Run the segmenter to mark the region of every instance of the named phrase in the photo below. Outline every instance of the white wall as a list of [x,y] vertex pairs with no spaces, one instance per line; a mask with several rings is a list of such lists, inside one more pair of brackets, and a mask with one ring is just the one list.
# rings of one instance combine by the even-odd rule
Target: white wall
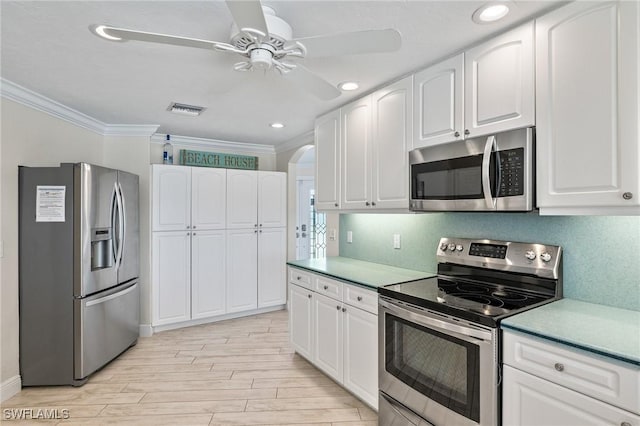
[[103,155],[103,136],[6,99],[2,97],[1,114],[0,120],[2,124],[1,135],[1,198],[2,214],[1,221],[2,237],[4,241],[4,257],[2,261],[0,289],[1,323],[0,334],[1,352],[0,385],[19,375],[19,360],[18,347],[19,339],[18,304],[18,165],[33,166],[56,165],[62,162],[83,162],[100,163]]

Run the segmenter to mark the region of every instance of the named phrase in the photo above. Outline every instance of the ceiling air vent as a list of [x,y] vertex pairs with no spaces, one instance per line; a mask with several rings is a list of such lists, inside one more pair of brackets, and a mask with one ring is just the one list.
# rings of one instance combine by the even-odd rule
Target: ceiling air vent
[[167,110],[173,113],[184,115],[193,116],[198,116],[206,109],[203,107],[190,105],[173,102],[168,106]]

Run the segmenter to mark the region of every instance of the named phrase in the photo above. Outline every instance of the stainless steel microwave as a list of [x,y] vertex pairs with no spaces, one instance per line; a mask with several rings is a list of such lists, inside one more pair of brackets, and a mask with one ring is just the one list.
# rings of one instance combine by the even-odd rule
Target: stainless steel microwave
[[534,149],[534,128],[530,127],[487,136],[417,149],[410,152],[410,185],[411,191],[410,210],[415,211],[530,211],[535,208]]

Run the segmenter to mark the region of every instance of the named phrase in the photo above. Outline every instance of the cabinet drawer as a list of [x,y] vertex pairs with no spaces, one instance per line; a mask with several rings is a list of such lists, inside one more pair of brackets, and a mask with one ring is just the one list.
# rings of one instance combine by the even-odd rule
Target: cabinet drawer
[[299,269],[289,268],[289,282],[293,283],[311,290],[313,290],[312,280],[313,274],[305,272]]
[[344,302],[355,307],[356,307],[377,315],[378,311],[378,296],[377,292],[360,287],[351,285],[344,284]]
[[510,331],[504,331],[504,363],[521,370],[621,408],[640,415],[640,408],[638,403],[640,396],[640,369],[629,364],[565,345],[556,343],[540,338]]
[[322,294],[339,301],[342,301],[343,293],[343,284],[338,281],[320,276],[316,276],[315,281],[315,291]]

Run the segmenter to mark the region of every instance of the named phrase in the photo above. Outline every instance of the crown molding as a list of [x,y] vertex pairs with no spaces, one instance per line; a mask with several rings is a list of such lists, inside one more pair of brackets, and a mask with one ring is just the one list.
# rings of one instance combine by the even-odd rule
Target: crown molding
[[159,125],[133,125],[107,124],[38,93],[3,78],[0,78],[0,96],[33,109],[40,111],[52,116],[103,136],[144,136],[149,137],[158,130]]
[[[250,143],[235,142],[212,139],[183,136],[171,134],[171,143],[177,145],[184,146],[190,148],[197,148],[220,149],[233,151],[235,153],[262,154],[276,154],[274,146]],[[164,144],[166,140],[166,134],[155,133],[151,138],[151,143]]]
[[288,151],[301,147],[305,145],[314,145],[314,132],[315,131],[311,130],[298,136],[288,140],[276,146],[275,149],[276,154]]

